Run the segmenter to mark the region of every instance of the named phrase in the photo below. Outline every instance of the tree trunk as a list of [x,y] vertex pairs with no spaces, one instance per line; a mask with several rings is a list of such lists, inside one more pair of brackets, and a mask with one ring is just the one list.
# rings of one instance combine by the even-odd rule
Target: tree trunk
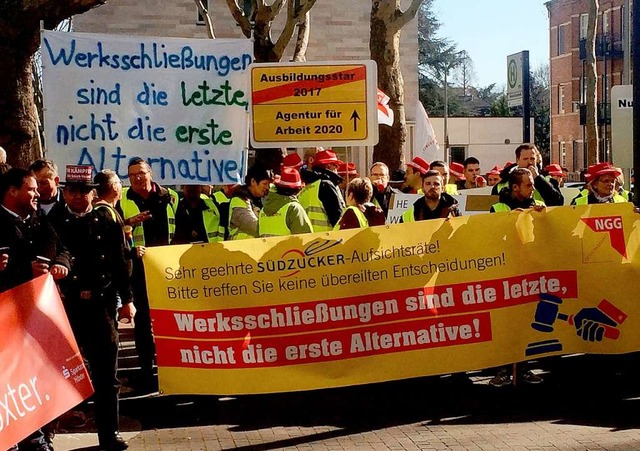
[[379,142],[374,148],[373,161],[383,161],[392,171],[401,167],[406,138],[403,78],[400,67],[400,58],[399,45],[401,28],[416,15],[422,0],[413,0],[409,8],[403,13],[400,8],[400,0],[372,0],[370,35],[370,47],[371,57],[378,65],[378,87],[390,97],[389,105],[394,112],[394,122],[392,126],[379,126]]
[[32,76],[31,59],[39,37],[39,29],[25,30],[18,36],[12,39],[0,39],[0,65],[3,69],[0,79],[0,145],[6,149],[7,153],[8,163],[15,167],[27,167],[32,161],[40,156],[41,151],[38,144],[38,119],[34,99],[34,93],[32,83]]
[[18,167],[26,167],[35,159],[40,157],[41,151],[38,133],[38,118],[34,100],[31,61],[40,43],[40,20],[44,21],[44,26],[51,30],[63,20],[77,14],[82,13],[96,6],[103,4],[106,0],[36,0],[28,2],[8,1],[0,2],[0,65],[2,72],[0,79],[0,145],[6,149],[9,164]]
[[599,9],[599,0],[590,0],[588,27],[586,44],[588,44],[585,66],[586,76],[586,106],[587,122],[586,126],[587,152],[587,165],[592,165],[597,163],[599,159],[599,139],[597,97],[597,68],[596,49],[597,21]]

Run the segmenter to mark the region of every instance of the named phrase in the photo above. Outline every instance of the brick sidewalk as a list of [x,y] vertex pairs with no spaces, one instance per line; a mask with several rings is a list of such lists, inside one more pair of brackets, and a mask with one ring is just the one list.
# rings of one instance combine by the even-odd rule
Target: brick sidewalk
[[[586,356],[577,360],[561,359],[548,361],[543,384],[496,388],[487,385],[492,373],[474,373],[472,378],[432,377],[363,386],[306,392],[219,398],[211,396],[155,396],[123,399],[121,405],[123,434],[130,442],[130,450],[271,450],[275,449],[380,450],[426,449],[431,450],[640,450],[640,371],[627,360],[621,363],[617,356]],[[90,422],[84,429],[60,434],[55,438],[56,450],[97,450],[97,438]]]

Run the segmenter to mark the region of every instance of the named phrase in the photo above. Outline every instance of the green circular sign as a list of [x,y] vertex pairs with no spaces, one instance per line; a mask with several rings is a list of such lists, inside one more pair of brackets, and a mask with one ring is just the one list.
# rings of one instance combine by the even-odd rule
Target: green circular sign
[[508,84],[510,88],[515,88],[518,80],[518,73],[517,64],[515,59],[511,59],[508,64]]

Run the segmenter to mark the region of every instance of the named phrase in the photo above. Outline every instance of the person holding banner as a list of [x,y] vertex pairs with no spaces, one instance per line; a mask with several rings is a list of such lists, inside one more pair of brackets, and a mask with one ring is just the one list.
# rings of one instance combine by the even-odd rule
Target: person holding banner
[[[39,197],[37,189],[38,185],[36,179],[31,172],[24,169],[16,168],[9,170],[0,177],[0,197],[2,204],[0,211],[0,277],[0,291],[6,291],[43,274],[50,273],[56,280],[66,277],[71,266],[71,257],[45,216],[37,214]],[[42,429],[38,429],[12,449],[14,450],[45,451],[54,450]]]
[[264,206],[259,213],[259,223],[258,228],[260,237],[293,235],[313,232],[312,224],[306,212],[297,199],[297,195],[303,187],[298,170],[290,167],[283,167],[280,176],[275,178],[275,191],[271,191],[264,199]]
[[339,230],[357,228],[365,228],[370,226],[385,225],[385,216],[383,211],[378,207],[370,203],[373,193],[373,188],[370,180],[366,178],[354,178],[348,185],[346,191],[346,201],[347,207],[342,216],[334,228],[334,230]]
[[456,217],[461,215],[458,205],[458,201],[448,194],[443,192],[443,178],[437,170],[428,170],[422,177],[422,189],[425,195],[420,198],[402,215],[401,222],[405,223],[432,219]]
[[629,201],[616,192],[616,179],[621,173],[618,169],[613,167],[610,163],[605,162],[590,166],[587,170],[589,190],[588,193],[581,194],[572,200],[571,205],[581,205],[605,203],[623,203]]
[[533,176],[529,170],[525,168],[518,168],[509,173],[509,186],[504,188],[500,191],[499,202],[491,206],[490,212],[499,212],[517,210],[524,210],[530,208],[538,210],[544,209],[545,205],[543,202],[539,201],[534,198],[534,187]]
[[[132,320],[135,313],[122,228],[104,208],[93,208],[96,183],[92,183],[92,166],[68,166],[63,190],[66,206],[51,213],[50,218],[63,243],[73,255],[74,265],[67,278],[59,282],[65,309],[83,357],[88,361],[91,378],[95,391],[95,411],[100,449],[108,451],[124,450],[129,446],[119,433],[119,391],[120,383],[117,376],[118,333],[116,323],[116,312],[120,319]],[[123,305],[118,308],[119,299]]]

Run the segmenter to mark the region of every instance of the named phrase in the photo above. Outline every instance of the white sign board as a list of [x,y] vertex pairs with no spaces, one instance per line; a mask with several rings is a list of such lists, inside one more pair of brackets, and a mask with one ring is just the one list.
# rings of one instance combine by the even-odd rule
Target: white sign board
[[633,85],[618,85],[611,88],[611,129],[612,149],[613,165],[623,168],[633,168]]
[[507,58],[507,99],[509,108],[522,105],[523,101],[523,52],[519,53],[510,55]]
[[163,184],[230,184],[240,182],[245,172],[250,88],[249,69],[252,59],[252,43],[245,39],[189,39],[52,32],[44,31],[42,38],[42,54],[47,158],[53,159],[63,171],[66,165],[93,165],[96,170],[113,169],[127,183],[127,164],[132,157],[142,157],[150,163],[155,180]]

